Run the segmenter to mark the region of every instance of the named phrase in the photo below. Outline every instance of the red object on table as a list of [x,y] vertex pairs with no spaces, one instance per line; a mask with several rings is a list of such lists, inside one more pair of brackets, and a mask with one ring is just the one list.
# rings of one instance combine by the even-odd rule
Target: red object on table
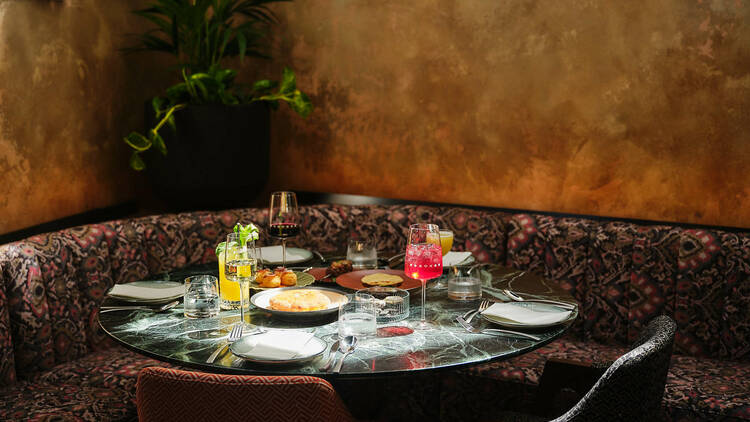
[[259,376],[214,374],[156,367],[147,367],[139,373],[136,390],[138,414],[140,422],[175,420],[187,422],[200,421],[261,420],[265,422],[286,421],[353,421],[353,417],[329,382],[321,378],[306,376]]

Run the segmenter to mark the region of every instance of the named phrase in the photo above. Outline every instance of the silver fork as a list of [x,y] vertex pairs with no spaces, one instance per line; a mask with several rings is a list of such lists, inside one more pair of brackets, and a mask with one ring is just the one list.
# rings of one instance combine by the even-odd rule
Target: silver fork
[[533,335],[521,332],[501,329],[483,329],[476,327],[471,326],[469,323],[460,316],[455,319],[467,332],[480,334],[491,335],[497,335],[499,336],[508,335],[526,338],[537,341],[541,341],[541,338]]
[[243,329],[243,323],[236,323],[233,327],[227,338],[227,342],[216,350],[211,355],[207,360],[206,363],[213,363],[220,354],[225,350],[233,343],[238,340],[242,337]]
[[471,310],[464,314],[462,317],[467,323],[470,323],[476,315],[477,315],[490,307],[492,303],[490,300],[482,300],[477,310]]

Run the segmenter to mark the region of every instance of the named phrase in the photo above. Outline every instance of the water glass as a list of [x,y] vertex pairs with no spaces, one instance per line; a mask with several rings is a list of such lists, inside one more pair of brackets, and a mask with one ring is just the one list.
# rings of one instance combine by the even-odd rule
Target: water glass
[[376,335],[376,326],[377,310],[375,304],[375,300],[373,296],[364,294],[348,295],[349,301],[339,306],[338,333],[340,338],[350,335],[360,338],[373,337]]
[[211,275],[194,275],[196,276],[187,277],[184,282],[185,286],[184,303],[184,316],[188,318],[201,318],[212,317],[218,315],[220,304],[217,278]]
[[467,301],[479,299],[481,298],[482,292],[481,280],[479,278],[470,276],[458,276],[449,278],[448,282],[447,293],[449,299],[460,301]]
[[368,240],[350,239],[348,243],[347,252],[347,260],[351,260],[353,269],[373,269],[377,268],[377,251],[374,242]]

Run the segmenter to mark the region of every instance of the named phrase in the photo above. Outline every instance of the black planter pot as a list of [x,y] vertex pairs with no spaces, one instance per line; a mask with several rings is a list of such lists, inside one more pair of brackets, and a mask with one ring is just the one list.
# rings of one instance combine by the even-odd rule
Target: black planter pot
[[[160,131],[167,146],[168,153],[165,157],[152,148],[146,156],[147,172],[155,194],[172,211],[206,209],[215,210],[248,206],[264,188],[268,179],[270,130],[269,109],[265,103],[258,102],[245,105],[234,106],[226,105],[191,105],[175,113],[176,133],[167,126]],[[146,108],[146,122],[149,128],[155,124],[152,110],[149,103]]]

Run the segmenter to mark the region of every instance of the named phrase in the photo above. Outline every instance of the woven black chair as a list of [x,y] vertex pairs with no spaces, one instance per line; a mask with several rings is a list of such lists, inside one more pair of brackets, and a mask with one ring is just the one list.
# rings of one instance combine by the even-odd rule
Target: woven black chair
[[[669,368],[676,329],[676,324],[670,317],[662,315],[653,319],[629,351],[611,364],[582,398],[569,410],[552,421],[557,422],[616,421],[649,421],[661,419],[661,406],[667,374]],[[508,413],[499,418],[503,421],[534,421],[549,420],[537,416]],[[553,371],[558,371],[556,378],[576,382],[572,378],[564,376],[558,369],[568,363],[559,361],[552,365]],[[545,382],[544,375],[540,383],[540,393],[554,389],[550,385],[556,382]],[[550,395],[539,400],[540,403],[552,400]],[[583,378],[591,377],[592,372],[583,372]],[[545,376],[550,368],[549,362],[545,367]]]

